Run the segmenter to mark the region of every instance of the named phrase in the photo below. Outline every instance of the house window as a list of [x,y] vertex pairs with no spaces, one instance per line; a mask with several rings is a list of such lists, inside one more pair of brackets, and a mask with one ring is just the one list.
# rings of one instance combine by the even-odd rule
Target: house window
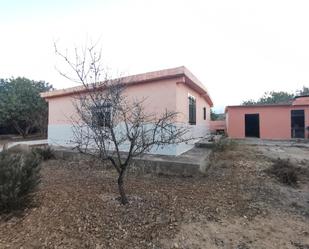
[[110,127],[111,125],[111,104],[109,103],[105,103],[101,105],[94,106],[91,108],[92,120],[92,124],[97,127]]
[[203,119],[206,120],[206,107],[204,107],[203,110]]
[[190,96],[188,97],[189,101],[189,124],[194,125],[196,124],[196,99],[192,96]]

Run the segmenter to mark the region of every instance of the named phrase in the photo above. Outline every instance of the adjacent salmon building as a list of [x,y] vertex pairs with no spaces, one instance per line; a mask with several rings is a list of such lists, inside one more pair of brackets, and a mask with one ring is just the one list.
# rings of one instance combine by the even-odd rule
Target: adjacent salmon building
[[[127,98],[145,98],[145,112],[156,113],[161,113],[166,110],[175,111],[181,114],[176,122],[189,126],[193,137],[202,137],[209,133],[210,119],[210,108],[214,105],[208,92],[204,86],[189,70],[184,67],[175,68],[135,75],[121,78],[121,82],[127,86],[125,92]],[[72,146],[73,135],[72,128],[72,121],[71,117],[77,115],[73,102],[77,93],[84,90],[82,86],[42,93],[41,96],[47,100],[49,105],[48,140],[50,145]],[[190,143],[186,143],[178,145],[169,145],[151,152],[151,153],[171,155],[178,155],[188,150],[194,146],[194,140]]]
[[292,102],[288,104],[251,105],[247,106],[228,106],[226,109],[226,130],[229,137],[234,138],[239,138],[254,137],[264,139],[285,140],[297,138],[309,138],[309,96],[300,96],[295,98]]

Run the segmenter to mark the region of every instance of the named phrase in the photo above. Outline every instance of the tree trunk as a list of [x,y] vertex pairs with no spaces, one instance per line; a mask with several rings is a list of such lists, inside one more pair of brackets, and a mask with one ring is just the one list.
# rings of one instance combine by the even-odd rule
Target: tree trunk
[[28,136],[31,129],[31,126],[27,126],[24,131],[23,138],[26,138]]
[[128,200],[126,196],[124,188],[123,181],[125,170],[126,169],[122,169],[119,175],[118,180],[118,186],[120,195],[121,203],[124,205],[128,203]]
[[24,130],[21,128],[19,126],[15,121],[13,124],[13,126],[18,133],[24,138],[26,137]]

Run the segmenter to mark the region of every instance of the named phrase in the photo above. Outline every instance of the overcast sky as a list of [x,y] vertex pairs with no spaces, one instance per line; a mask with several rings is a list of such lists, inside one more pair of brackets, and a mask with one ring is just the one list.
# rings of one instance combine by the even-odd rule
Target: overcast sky
[[123,74],[131,74],[140,73],[184,65],[203,82],[214,102],[216,110],[222,110],[225,105],[238,104],[247,99],[256,99],[266,91],[276,90],[293,91],[309,84],[309,0],[302,0],[261,0],[257,1],[243,0],[190,0],[186,1],[176,0],[156,0],[152,1],[142,0],[33,0],[0,0],[0,78],[23,76],[36,80],[46,80],[58,88],[66,88],[73,84],[62,78],[55,69],[57,62],[52,43],[56,40],[61,48],[68,48],[84,44],[87,37],[96,40],[100,39],[106,64],[111,68]]

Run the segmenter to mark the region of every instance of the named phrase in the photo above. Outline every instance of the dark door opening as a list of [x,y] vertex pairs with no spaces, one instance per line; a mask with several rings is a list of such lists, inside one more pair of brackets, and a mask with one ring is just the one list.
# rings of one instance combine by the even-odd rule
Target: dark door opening
[[304,110],[291,110],[291,137],[294,138],[305,138],[305,119]]
[[245,136],[248,137],[255,137],[259,138],[260,136],[259,119],[259,114],[245,114]]

